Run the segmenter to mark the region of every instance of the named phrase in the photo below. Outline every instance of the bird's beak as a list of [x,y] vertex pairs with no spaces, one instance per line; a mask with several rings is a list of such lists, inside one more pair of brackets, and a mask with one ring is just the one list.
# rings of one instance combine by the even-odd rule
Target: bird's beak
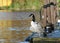
[[30,14],[29,17],[30,17],[34,14]]
[[28,16],[31,17],[31,14]]

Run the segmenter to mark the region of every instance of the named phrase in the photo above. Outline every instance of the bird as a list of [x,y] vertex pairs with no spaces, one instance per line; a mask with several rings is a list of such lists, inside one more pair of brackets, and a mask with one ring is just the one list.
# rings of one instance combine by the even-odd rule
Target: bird
[[44,32],[43,36],[46,37],[47,37],[47,34],[49,34],[53,32],[54,30],[54,25],[51,23],[47,23],[47,24],[44,28]]
[[30,14],[29,17],[32,17],[30,29],[28,30],[32,31],[32,34],[25,39],[25,41],[31,41],[31,40],[36,33],[38,33],[38,34],[41,39],[41,35],[44,34],[46,37],[46,34],[45,34],[43,29],[42,28],[41,24],[37,22],[36,23],[35,15],[34,14]]
[[30,29],[30,31],[35,32],[39,34],[39,36],[40,38],[43,33],[44,31],[42,28],[41,24],[37,22],[36,23],[35,15],[34,14],[30,14],[29,17],[32,17]]

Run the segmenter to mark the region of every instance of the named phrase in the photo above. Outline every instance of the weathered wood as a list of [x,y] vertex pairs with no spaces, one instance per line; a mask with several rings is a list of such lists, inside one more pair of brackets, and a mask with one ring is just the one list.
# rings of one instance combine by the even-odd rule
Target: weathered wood
[[35,38],[31,39],[34,40],[30,43],[60,43],[60,39],[58,38]]
[[[51,18],[50,11],[50,7],[47,7],[47,19],[49,20],[47,20],[50,24],[51,22]],[[47,4],[51,3],[50,2],[50,0],[47,0]]]
[[42,18],[43,21],[43,27],[47,25],[47,21],[49,23],[55,24],[57,20],[57,15],[56,17],[57,13],[57,8],[56,3],[57,5],[57,0],[44,0],[44,4],[45,8],[44,6],[43,9],[42,17],[44,16],[43,20]]
[[[44,28],[46,25],[46,19],[47,21],[46,15],[47,9],[45,8],[43,8],[42,20],[43,24],[42,22],[43,26]],[[45,2],[48,0],[44,1],[44,5],[48,4]]]
[[58,13],[58,9],[57,2],[58,4],[57,0],[54,0],[54,4],[56,4],[54,8],[54,12],[55,16],[54,15],[55,20],[55,24],[58,19],[57,15]]
[[[51,12],[51,23],[55,24],[54,23],[54,6],[52,5],[50,6]],[[54,0],[50,0],[50,4],[52,1],[54,4]]]

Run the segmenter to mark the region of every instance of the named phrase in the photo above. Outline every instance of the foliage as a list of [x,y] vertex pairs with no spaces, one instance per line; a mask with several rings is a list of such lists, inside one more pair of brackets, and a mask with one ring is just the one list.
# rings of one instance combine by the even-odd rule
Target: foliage
[[[39,10],[40,8],[43,4],[43,1],[45,0],[12,0],[12,4],[9,6],[5,6],[1,7],[2,9],[13,10]],[[60,6],[60,0],[57,0],[58,4],[59,8]]]
[[1,7],[4,9],[11,10],[13,9],[14,10],[28,10],[26,9],[31,10],[39,10],[40,8],[43,4],[43,0],[13,0],[11,5],[9,6],[5,6]]
[[57,0],[58,4],[59,8],[60,6],[60,0]]

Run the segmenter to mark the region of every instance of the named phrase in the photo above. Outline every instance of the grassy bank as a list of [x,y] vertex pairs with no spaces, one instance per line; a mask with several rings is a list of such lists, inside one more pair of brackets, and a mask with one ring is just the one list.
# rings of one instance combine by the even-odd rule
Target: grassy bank
[[14,0],[12,4],[10,6],[6,6],[0,7],[0,9],[7,10],[19,11],[23,11],[21,10],[25,11],[29,10],[30,11],[35,10],[39,10],[42,5],[43,5],[43,1],[41,0]]

